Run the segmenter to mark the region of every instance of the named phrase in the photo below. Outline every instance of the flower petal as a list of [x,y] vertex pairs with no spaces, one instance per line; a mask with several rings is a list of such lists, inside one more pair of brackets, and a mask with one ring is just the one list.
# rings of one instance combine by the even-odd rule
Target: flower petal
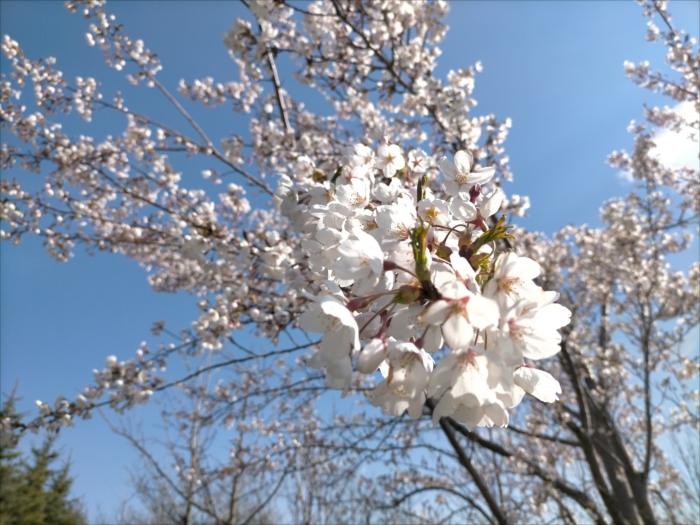
[[473,184],[477,183],[481,185],[485,184],[490,181],[493,177],[495,173],[495,169],[492,167],[482,167],[471,173],[469,177],[469,182]]
[[471,153],[464,150],[460,150],[455,154],[454,159],[454,164],[458,172],[464,174],[468,174],[471,170],[473,162],[473,157]]
[[490,391],[483,376],[475,365],[467,365],[457,377],[452,390],[452,394],[457,401],[461,404],[468,407],[473,407],[483,404],[487,397]]
[[529,367],[524,366],[517,369],[514,373],[514,380],[516,384],[526,392],[530,394],[544,402],[551,403],[559,399],[557,394],[561,394],[562,392],[559,382],[547,372]]
[[321,333],[325,332],[328,322],[325,314],[317,303],[311,303],[307,311],[303,312],[298,319],[299,325],[302,329],[310,332]]
[[443,174],[446,180],[452,181],[456,178],[457,172],[455,165],[446,157],[444,156],[439,159],[438,164],[439,169]]
[[503,192],[500,188],[498,188],[493,192],[481,203],[480,210],[482,217],[487,218],[499,211],[505,196]]
[[338,360],[350,354],[351,350],[351,343],[348,336],[350,335],[347,329],[337,329],[339,330],[325,332],[321,341],[321,351],[327,356],[329,360]]
[[466,306],[468,317],[471,324],[478,329],[485,329],[498,324],[500,314],[500,310],[497,303],[493,300],[477,295],[470,298]]
[[418,317],[419,321],[423,324],[442,324],[446,319],[452,309],[451,303],[444,300],[438,300],[428,306]]
[[357,360],[356,367],[359,372],[367,374],[371,374],[377,370],[386,357],[386,347],[383,341],[379,339],[372,339],[362,350],[358,355]]
[[457,313],[449,316],[442,327],[444,336],[447,343],[451,349],[456,350],[466,348],[472,343],[474,332],[473,327],[469,323],[464,316]]

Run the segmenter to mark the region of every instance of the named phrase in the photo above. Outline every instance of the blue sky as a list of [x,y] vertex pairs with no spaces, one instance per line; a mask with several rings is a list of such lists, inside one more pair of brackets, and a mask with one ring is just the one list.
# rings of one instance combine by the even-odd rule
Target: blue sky
[[[622,62],[648,60],[656,67],[663,67],[664,46],[645,42],[646,20],[633,1],[583,2],[454,2],[448,20],[451,29],[443,45],[437,75],[481,61],[485,69],[476,78],[475,97],[479,103],[473,114],[494,113],[502,118],[511,117],[514,125],[505,146],[510,157],[515,181],[504,190],[531,196],[530,218],[520,221],[525,227],[551,234],[567,224],[598,224],[598,208],[607,198],[624,195],[633,188],[604,163],[611,150],[631,147],[631,136],[625,131],[630,120],[642,118],[642,106],[670,102],[633,85],[624,75]],[[153,342],[149,329],[153,321],[165,318],[172,329],[186,327],[197,314],[196,299],[185,294],[165,295],[151,292],[144,271],[134,262],[119,256],[99,253],[92,257],[80,252],[69,262],[61,265],[46,257],[38,240],[27,239],[17,248],[1,244],[1,387],[6,394],[19,379],[20,407],[34,415],[34,399],[53,401],[60,392],[72,399],[92,377],[91,370],[102,366],[107,355],[130,358],[142,340]],[[164,67],[158,78],[174,92],[179,81],[212,76],[218,81],[236,80],[237,71],[220,39],[242,10],[239,4],[228,2],[133,2],[107,4],[130,36],[144,39],[148,47],[159,55]],[[29,57],[54,56],[67,78],[92,76],[102,81],[105,93],[121,88],[129,106],[184,129],[184,124],[152,90],[131,87],[119,73],[105,67],[99,50],[85,44],[86,23],[81,16],[68,13],[59,2],[0,2],[0,32],[17,40]],[[99,417],[63,431],[59,444],[73,456],[76,495],[85,497],[92,518],[100,506],[108,517],[122,499],[130,495],[125,468],[137,459],[125,442],[110,433]],[[212,137],[221,138],[242,124],[240,118],[225,107],[210,110],[187,103],[187,108]],[[72,117],[66,120],[67,131],[85,130],[98,137],[122,132],[123,118],[98,114],[87,129]],[[698,36],[699,3],[694,1],[670,2],[675,24]],[[187,173],[196,174],[204,165],[180,164]],[[144,408],[142,419],[154,417],[153,408]],[[682,266],[697,256],[690,255],[677,263]],[[8,63],[3,57],[0,66],[7,73]]]

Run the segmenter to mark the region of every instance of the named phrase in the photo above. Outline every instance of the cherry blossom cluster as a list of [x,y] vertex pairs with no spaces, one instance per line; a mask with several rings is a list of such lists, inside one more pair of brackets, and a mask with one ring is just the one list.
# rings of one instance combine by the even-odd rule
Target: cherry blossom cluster
[[[60,429],[106,405],[119,412],[173,387],[198,400],[194,411],[177,411],[173,421],[190,443],[190,425],[220,423],[240,435],[228,462],[208,471],[198,457],[177,471],[186,487],[231,479],[244,471],[257,480],[301,471],[306,484],[310,465],[332,472],[306,494],[355,509],[363,501],[382,509],[411,505],[411,495],[435,488],[439,506],[456,494],[460,505],[484,496],[496,522],[557,520],[568,522],[587,515],[595,523],[696,522],[653,514],[662,506],[673,513],[689,500],[660,435],[699,426],[696,374],[700,365],[681,345],[700,316],[700,263],[683,272],[671,270],[670,259],[690,247],[700,208],[700,177],[695,166],[667,167],[655,154],[658,128],[697,140],[698,116],[681,108],[698,107],[698,49],[693,39],[672,25],[664,1],[642,0],[651,41],[663,42],[674,78],[645,64],[624,66],[633,82],[682,102],[682,106],[644,109],[646,123],[633,123],[634,151],[613,152],[607,161],[638,186],[628,197],[612,199],[601,208],[601,228],[567,226],[552,239],[506,226],[503,214],[523,216],[530,200],[499,189],[512,176],[503,146],[511,120],[475,114],[474,85],[481,63],[435,75],[449,5],[441,1],[245,1],[248,15],[235,21],[222,40],[239,71],[234,80],[182,80],[172,93],[156,77],[161,64],[142,41],[129,38],[100,0],[67,2],[88,20],[87,42],[102,51],[109,66],[166,97],[192,129],[178,130],[128,108],[121,94],[89,77],[67,80],[51,58],[31,60],[9,36],[0,45],[11,66],[0,80],[0,126],[9,138],[0,151],[0,167],[26,172],[0,181],[1,238],[17,245],[27,234],[41,237],[50,256],[65,262],[77,246],[120,253],[142,264],[155,291],[197,293],[198,316],[176,345],[164,345],[152,355],[144,345],[131,360],[108,359],[76,398],[37,403],[39,416],[28,424],[8,418],[0,422],[0,445],[16,443],[16,430]],[[330,389],[364,391],[387,415],[432,416],[440,428],[405,417],[384,418],[378,411],[344,413],[326,422],[315,413],[324,382]],[[184,109],[190,101],[213,107],[229,103],[249,129],[211,138]],[[103,111],[122,114],[126,129],[102,139],[67,135],[55,115],[75,111],[87,123]],[[314,113],[292,94],[289,65],[294,78],[326,102],[330,111]],[[199,363],[186,378],[166,383],[159,375],[175,355]],[[266,350],[244,348],[236,339],[242,328],[273,341]],[[347,491],[360,463],[382,475],[356,478],[362,500]],[[199,386],[197,380],[223,368],[230,376],[209,388]],[[192,174],[171,159],[179,155],[204,162]],[[467,429],[508,423],[509,431],[484,434]],[[302,345],[294,340],[301,330],[315,334]],[[27,171],[45,178],[38,184],[25,183]],[[276,203],[261,209],[260,191]],[[509,497],[489,496],[489,484]],[[437,446],[453,433],[450,450]],[[153,334],[170,333],[158,322]]]
[[[653,71],[647,60],[635,65],[631,60],[624,63],[626,75],[632,79],[634,83],[657,93],[661,93],[678,101],[692,99],[697,93],[700,88],[697,71],[700,66],[700,58],[695,47],[697,41],[684,31],[671,25],[672,16],[667,10],[667,0],[637,0],[644,8],[643,15],[651,19],[648,22],[647,41],[656,42],[663,40],[667,48],[666,53],[666,62],[679,76],[671,82],[668,76],[658,70]],[[652,19],[656,13],[669,29],[660,29]],[[696,108],[699,102],[695,99]]]
[[[324,370],[328,387],[349,392],[354,370],[368,375],[380,370],[385,379],[372,390],[369,398],[387,414],[398,416],[407,410],[412,419],[421,417],[427,397],[440,398],[432,413],[434,422],[447,415],[469,426],[507,426],[508,412],[528,393],[546,402],[554,402],[561,391],[558,382],[548,373],[534,368],[526,360],[540,360],[557,354],[561,337],[557,330],[569,323],[570,311],[555,302],[559,293],[544,291],[532,281],[541,273],[537,262],[502,248],[512,239],[503,216],[496,218],[505,197],[500,187],[486,190],[495,173],[492,167],[480,167],[469,151],[459,150],[452,160],[444,156],[435,163],[422,149],[406,152],[383,137],[376,148],[360,143],[347,148],[341,166],[333,173],[323,174],[307,156],[299,157],[292,177],[281,175],[276,193],[277,202],[300,236],[303,254],[287,272],[311,303],[297,321],[301,329],[323,334],[318,350],[307,363],[310,367]],[[436,168],[441,172],[444,191],[431,191],[426,172]],[[285,257],[271,258],[269,271],[281,277]]]
[[[232,331],[253,323],[260,334],[275,340],[280,332],[294,325],[323,334],[321,349],[309,363],[325,372],[329,386],[348,391],[354,368],[362,373],[385,372],[371,399],[388,413],[420,414],[426,396],[440,399],[433,416],[451,415],[470,424],[505,424],[508,411],[528,392],[546,401],[556,399],[557,381],[524,362],[555,355],[568,316],[554,292],[545,292],[533,283],[541,271],[535,262],[510,251],[510,239],[499,211],[521,216],[530,204],[526,196],[507,199],[498,184],[511,176],[502,146],[511,121],[469,116],[474,79],[481,65],[449,72],[446,83],[432,76],[445,28],[446,5],[440,2],[390,3],[381,7],[318,1],[309,5],[298,25],[295,4],[256,2],[249,4],[257,24],[239,18],[223,39],[239,69],[240,81],[217,83],[211,78],[180,83],[179,94],[210,106],[232,100],[236,111],[252,114],[249,141],[234,135],[221,140],[221,152],[195,123],[198,138],[192,138],[129,110],[117,92],[112,103],[104,101],[93,78],[80,79],[70,88],[52,61],[28,61],[17,43],[6,37],[2,49],[13,64],[12,77],[20,87],[32,80],[39,112],[28,114],[11,82],[2,82],[2,114],[19,140],[37,146],[30,156],[3,145],[2,165],[32,169],[48,159],[56,166],[41,193],[26,192],[16,183],[3,180],[3,217],[11,228],[2,235],[16,243],[24,232],[45,236],[47,248],[60,260],[67,259],[77,241],[123,253],[155,271],[149,278],[156,291],[188,290],[211,295],[200,301],[201,314],[192,326],[202,349],[218,350]],[[186,189],[164,152],[184,151],[216,160],[265,191],[264,176],[280,174],[275,199],[287,221],[266,210],[252,210],[242,187],[231,183],[216,202],[202,189]],[[136,77],[170,95],[154,78],[161,66],[142,42],[129,39],[98,2],[69,3],[93,21],[87,41],[103,47],[111,67],[136,66]],[[89,136],[71,140],[46,115],[73,108],[89,122],[93,106],[121,111],[129,118],[124,135],[95,144]],[[337,112],[331,117],[311,114],[280,86],[274,59],[284,53],[302,59],[297,78],[320,91]],[[356,119],[366,142],[352,145],[349,128],[341,128],[342,121]],[[224,176],[214,168],[202,171],[202,177],[218,185]],[[405,150],[399,144],[423,144],[429,137],[432,157],[416,147]],[[261,178],[250,175],[242,165],[256,164]],[[376,102],[362,94],[366,88],[381,94]],[[140,397],[146,386],[126,394],[125,400]],[[270,80],[275,91],[263,94],[262,83]],[[381,82],[367,74],[381,69]]]

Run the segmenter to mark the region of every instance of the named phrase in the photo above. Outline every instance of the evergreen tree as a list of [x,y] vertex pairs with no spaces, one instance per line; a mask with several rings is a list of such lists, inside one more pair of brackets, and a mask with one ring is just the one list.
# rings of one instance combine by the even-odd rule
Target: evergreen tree
[[[77,525],[86,523],[86,517],[78,500],[69,498],[69,494],[73,481],[69,474],[70,462],[66,461],[62,467],[52,468],[59,455],[53,448],[55,437],[47,437],[40,447],[32,447],[30,460],[24,457],[16,447],[16,443],[3,443],[0,447],[0,525]],[[20,418],[15,412],[14,391],[0,411],[0,418]]]

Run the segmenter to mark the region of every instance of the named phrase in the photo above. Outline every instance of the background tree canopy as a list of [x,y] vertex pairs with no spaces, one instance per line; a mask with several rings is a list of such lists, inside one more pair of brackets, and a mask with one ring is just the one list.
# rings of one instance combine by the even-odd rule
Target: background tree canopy
[[[21,453],[15,446],[9,448],[4,442],[0,448],[0,522],[4,525],[40,525],[80,525],[88,522],[81,503],[70,495],[71,487],[73,482],[70,473],[70,461],[56,465],[61,455],[54,448],[55,436],[50,436],[45,438],[40,447],[32,447],[29,455]],[[0,414],[0,418],[17,418],[14,398],[10,397],[4,403]]]

